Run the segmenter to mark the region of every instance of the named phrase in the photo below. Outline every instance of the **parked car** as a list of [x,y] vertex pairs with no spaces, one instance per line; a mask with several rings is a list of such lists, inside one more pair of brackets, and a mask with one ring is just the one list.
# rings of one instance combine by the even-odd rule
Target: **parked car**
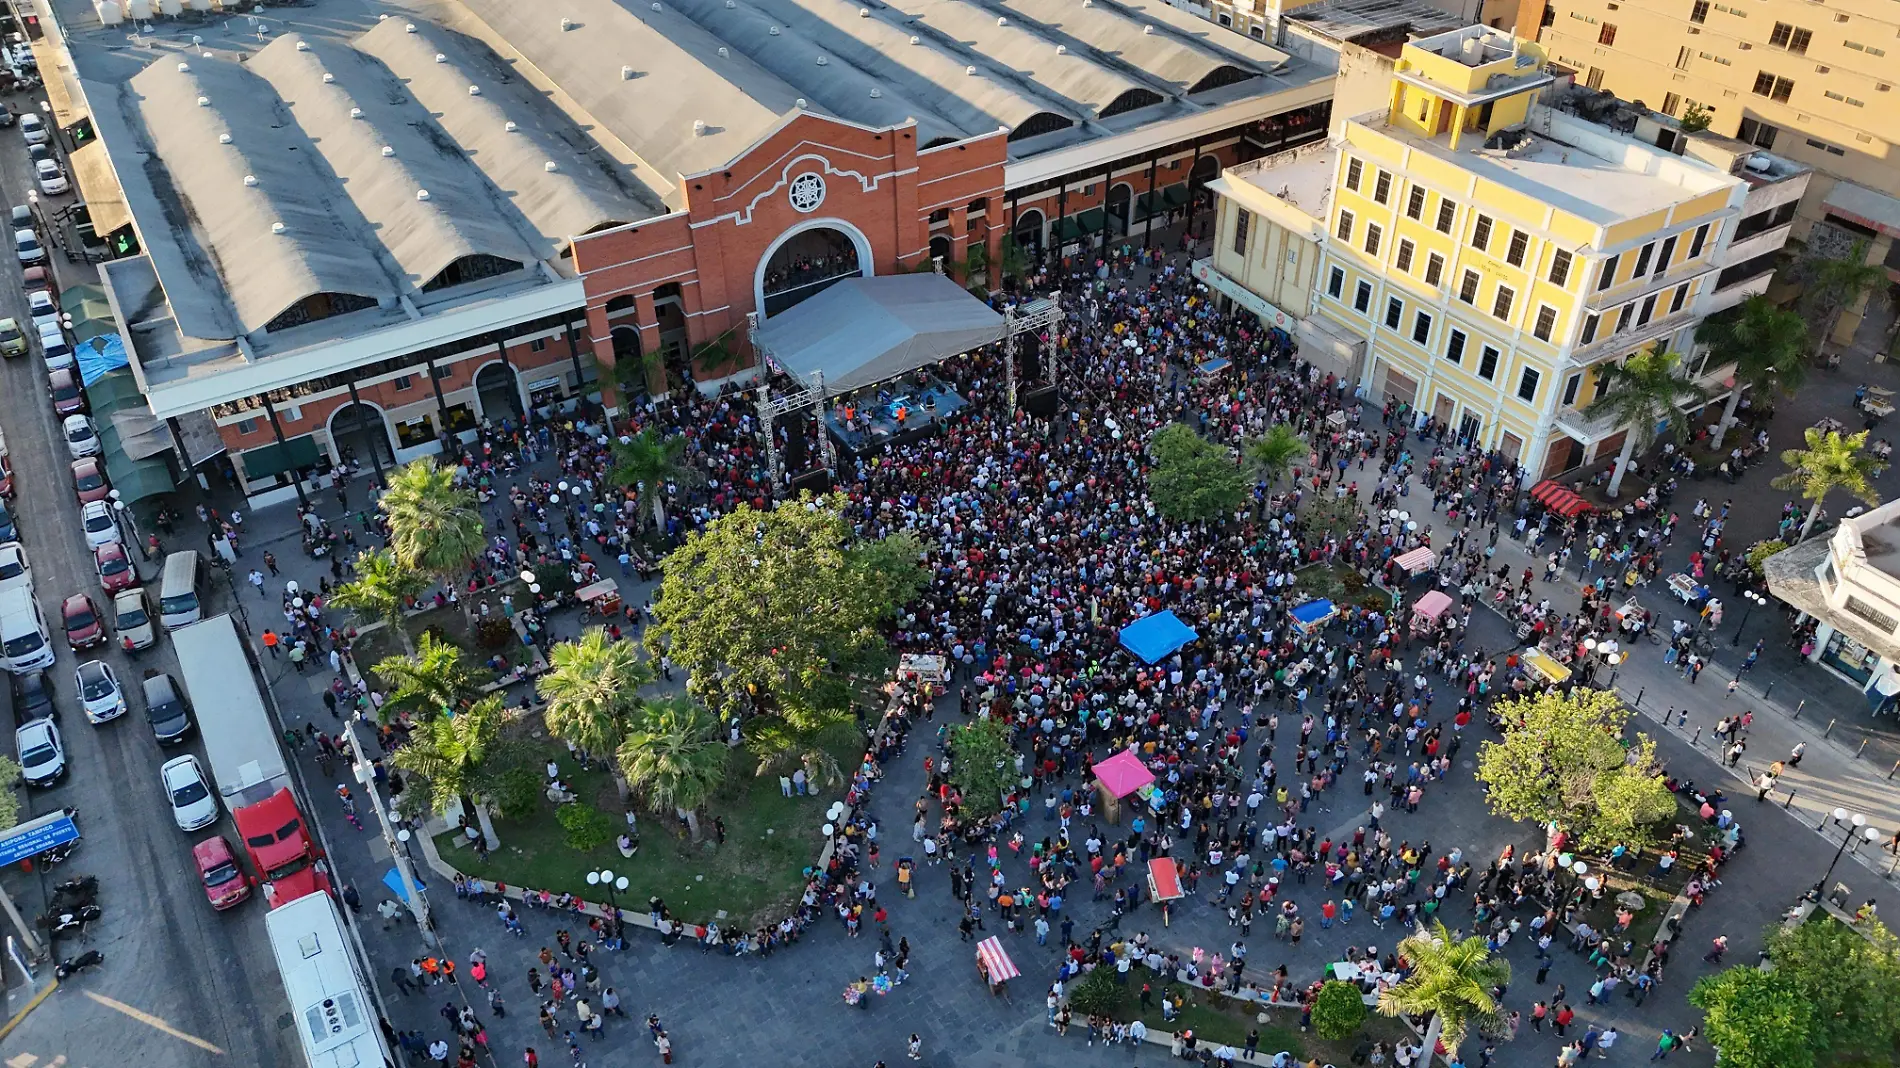
[[124,590],[138,586],[140,582],[136,569],[132,563],[122,542],[111,542],[94,549],[95,566],[102,589],[109,595],[115,595]]
[[10,499],[14,496],[15,490],[10,459],[3,430],[0,430],[0,498]]
[[47,195],[63,195],[71,190],[70,182],[60,168],[56,160],[50,159],[42,159],[35,162],[36,179],[41,192]]
[[16,246],[16,253],[20,263],[24,265],[42,262],[46,257],[46,251],[32,229],[17,229],[14,234]]
[[0,355],[10,358],[25,354],[28,347],[25,335],[16,320],[9,318],[0,318]]
[[18,541],[0,543],[0,591],[15,588],[31,588],[32,584],[31,566],[23,547]]
[[193,848],[193,856],[201,875],[201,880],[211,906],[220,911],[233,907],[248,899],[251,893],[251,880],[244,872],[240,861],[227,840],[219,834],[200,842]]
[[89,721],[96,724],[116,719],[127,711],[128,705],[115,673],[108,663],[98,660],[92,660],[81,664],[75,671],[82,707]]
[[90,418],[84,415],[72,415],[63,420],[62,430],[71,456],[76,459],[96,455],[101,451],[101,444],[95,427]]
[[51,786],[66,774],[67,766],[62,740],[56,724],[50,719],[36,719],[16,729],[16,747],[25,783],[30,786],[43,787]]
[[26,144],[38,144],[45,143],[51,139],[44,122],[36,115],[29,112],[18,115],[18,125]]
[[194,727],[189,705],[182,695],[182,691],[168,674],[149,669],[144,673],[142,688],[147,707],[147,716],[156,738],[162,745],[182,741]]
[[28,294],[29,308],[31,319],[37,332],[43,334],[61,325],[62,312],[57,303],[48,290],[35,290]]
[[21,725],[36,719],[57,718],[54,691],[50,674],[45,669],[11,676],[13,706],[16,723]]
[[193,832],[218,820],[219,812],[216,796],[209,787],[208,781],[195,756],[184,755],[166,762],[161,768],[161,779],[171,804],[175,821],[182,831]]
[[119,636],[121,646],[129,652],[134,652],[151,647],[155,642],[156,631],[143,587],[133,586],[119,592],[114,599],[115,618],[113,627]]
[[[23,291],[29,293],[42,290],[52,293],[57,298],[58,292],[48,267],[42,265],[28,267],[23,270]],[[30,215],[26,223],[15,223],[15,229],[31,228]]]
[[89,404],[74,369],[67,368],[48,372],[48,389],[56,414],[63,417],[84,412]]
[[108,499],[111,489],[102,460],[97,457],[88,457],[72,461],[70,467],[78,500],[82,504]]
[[68,597],[62,604],[62,619],[69,645],[76,650],[90,648],[103,644],[107,637],[103,621],[90,597],[83,593],[76,593]]
[[82,522],[89,548],[96,548],[101,545],[121,540],[121,534],[111,501],[105,500],[86,503],[82,509]]
[[18,539],[17,525],[5,501],[0,498],[0,542],[14,541]]
[[39,341],[45,366],[49,372],[62,369],[76,369],[77,365],[76,357],[70,344],[60,328],[54,327],[39,335]]

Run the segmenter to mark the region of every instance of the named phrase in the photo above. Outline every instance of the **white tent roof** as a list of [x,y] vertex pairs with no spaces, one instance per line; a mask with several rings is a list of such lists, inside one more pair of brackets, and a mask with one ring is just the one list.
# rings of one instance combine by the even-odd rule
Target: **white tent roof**
[[759,330],[759,340],[772,360],[787,373],[811,385],[822,372],[827,395],[838,394],[894,378],[1003,338],[1005,329],[1004,318],[947,277],[936,274],[908,274],[844,280],[767,321]]

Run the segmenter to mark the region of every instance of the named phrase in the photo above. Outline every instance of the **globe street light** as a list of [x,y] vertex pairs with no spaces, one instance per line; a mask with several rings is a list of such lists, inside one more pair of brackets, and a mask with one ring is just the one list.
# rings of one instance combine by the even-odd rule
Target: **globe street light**
[[630,883],[628,878],[624,876],[617,877],[609,868],[596,871],[589,871],[586,876],[587,883],[591,886],[598,886],[607,894],[611,931],[617,938],[619,926],[619,913],[614,891],[617,889],[623,892],[628,889]]
[[1848,846],[1858,835],[1871,844],[1879,840],[1880,834],[1877,828],[1867,825],[1867,817],[1858,813],[1850,814],[1843,808],[1835,808],[1832,813],[1834,821],[1837,825],[1848,822],[1843,837],[1834,857],[1821,878],[1815,885],[1811,894],[1812,899],[1819,901],[1824,892],[1826,884],[1838,862]]
[[1731,641],[1731,646],[1739,646],[1742,636],[1754,607],[1759,606],[1765,606],[1770,602],[1768,597],[1752,589],[1744,589],[1741,595],[1749,602],[1741,621]]
[[1619,652],[1610,652],[1605,657],[1606,662],[1612,667],[1612,673],[1606,688],[1613,689],[1618,673],[1618,666],[1627,657]]

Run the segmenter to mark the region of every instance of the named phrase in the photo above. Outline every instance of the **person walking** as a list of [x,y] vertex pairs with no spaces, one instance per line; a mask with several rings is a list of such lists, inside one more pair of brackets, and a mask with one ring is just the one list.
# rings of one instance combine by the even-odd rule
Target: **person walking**
[[1648,1060],[1653,1061],[1664,1059],[1677,1047],[1678,1041],[1672,1030],[1664,1029],[1659,1037],[1656,1050]]
[[920,1035],[916,1033],[912,1033],[909,1037],[907,1045],[908,1055],[909,1059],[914,1061],[921,1060],[921,1039]]
[[1728,937],[1724,934],[1713,939],[1711,950],[1701,958],[1706,962],[1719,964],[1728,947]]

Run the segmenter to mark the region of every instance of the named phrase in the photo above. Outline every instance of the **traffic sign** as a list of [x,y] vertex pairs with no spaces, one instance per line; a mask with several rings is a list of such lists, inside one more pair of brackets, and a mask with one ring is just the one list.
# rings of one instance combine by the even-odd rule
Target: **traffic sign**
[[34,856],[53,848],[79,839],[81,834],[75,821],[62,810],[19,825],[0,834],[0,866],[9,865]]

